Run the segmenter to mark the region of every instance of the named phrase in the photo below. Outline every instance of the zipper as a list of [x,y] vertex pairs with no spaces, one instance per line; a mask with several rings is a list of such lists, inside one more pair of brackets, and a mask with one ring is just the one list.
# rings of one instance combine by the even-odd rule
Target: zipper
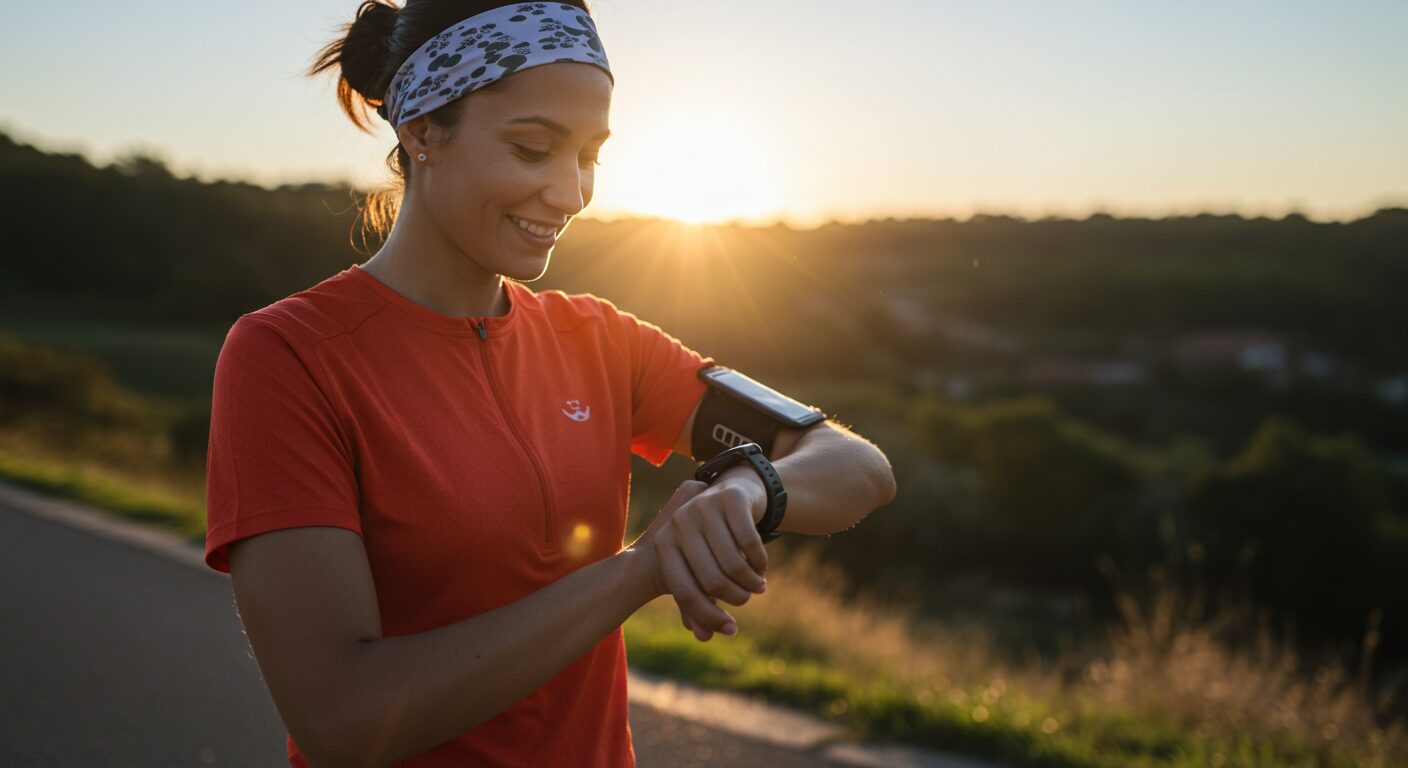
[[[479,344],[480,355],[486,378],[501,413],[523,452],[528,458],[538,479],[540,493],[543,502],[546,543],[549,547],[554,545],[554,530],[552,522],[551,497],[548,491],[544,473],[534,453],[522,437],[521,433],[508,408],[504,404],[490,369],[486,344]],[[478,320],[476,328],[479,338],[483,341],[488,341],[488,334],[483,320]]]

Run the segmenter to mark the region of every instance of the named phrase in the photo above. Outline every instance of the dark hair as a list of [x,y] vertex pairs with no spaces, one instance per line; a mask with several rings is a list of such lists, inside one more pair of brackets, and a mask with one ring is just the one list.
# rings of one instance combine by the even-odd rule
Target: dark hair
[[[336,67],[340,68],[336,97],[342,110],[361,131],[373,133],[373,116],[399,67],[412,53],[433,36],[467,18],[510,3],[493,0],[410,0],[402,8],[387,0],[364,0],[357,9],[355,19],[341,28],[343,36],[320,49],[306,75],[311,78]],[[369,229],[379,236],[388,231],[398,209],[413,167],[408,154],[398,141],[385,160],[395,177],[391,185],[372,190],[360,212],[364,232]],[[446,104],[428,113],[431,122],[452,137],[468,95]],[[558,0],[577,7],[590,14],[589,0]],[[503,89],[508,80],[498,80],[476,90],[495,91]]]

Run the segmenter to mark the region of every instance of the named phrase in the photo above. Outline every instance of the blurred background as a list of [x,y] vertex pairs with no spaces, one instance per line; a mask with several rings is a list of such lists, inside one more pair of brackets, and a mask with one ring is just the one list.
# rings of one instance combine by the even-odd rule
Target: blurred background
[[[896,501],[840,535],[774,543],[769,596],[739,609],[740,638],[700,645],[660,603],[627,624],[632,665],[805,707],[864,733],[1038,765],[1402,765],[1408,758],[1408,312],[1408,5],[1391,2],[1108,3],[794,2],[612,2],[593,7],[618,82],[593,204],[565,233],[536,289],[595,293],[656,324],[700,352],[832,414],[889,455],[900,487]],[[205,456],[214,361],[233,320],[371,257],[379,245],[356,221],[365,193],[391,180],[382,160],[396,142],[388,125],[363,135],[335,108],[333,80],[303,77],[313,55],[355,12],[355,2],[205,4],[79,2],[8,7],[0,36],[0,162],[0,475],[203,538]],[[677,456],[658,471],[637,460],[630,528],[640,532],[693,465]]]

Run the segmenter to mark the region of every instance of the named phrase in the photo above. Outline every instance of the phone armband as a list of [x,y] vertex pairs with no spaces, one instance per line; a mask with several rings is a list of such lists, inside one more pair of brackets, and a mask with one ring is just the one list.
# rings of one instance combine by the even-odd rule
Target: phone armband
[[697,375],[709,385],[695,418],[691,435],[691,451],[696,460],[705,460],[731,448],[748,443],[755,443],[770,457],[777,432],[780,427],[804,428],[827,419],[825,412],[803,404],[727,367],[712,365],[701,369]]

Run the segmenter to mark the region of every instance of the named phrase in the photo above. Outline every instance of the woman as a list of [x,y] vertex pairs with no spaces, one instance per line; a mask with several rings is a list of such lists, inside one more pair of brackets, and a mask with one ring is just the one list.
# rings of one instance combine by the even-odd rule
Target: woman
[[[208,474],[207,564],[231,575],[237,607],[256,660],[286,727],[292,765],[633,765],[621,623],[650,599],[671,593],[684,623],[702,642],[738,627],[714,600],[740,605],[764,590],[767,555],[755,526],[766,511],[765,485],[749,466],[733,466],[711,484],[684,482],[639,540],[622,550],[632,451],[659,467],[673,450],[688,456],[693,415],[706,389],[696,372],[713,361],[602,298],[526,288],[545,271],[554,239],[592,198],[594,158],[606,136],[613,77],[585,5],[414,0],[403,10],[367,0],[342,38],[323,50],[311,73],[340,66],[339,100],[358,126],[371,105],[391,124],[400,140],[389,161],[404,184],[403,199],[386,243],[373,258],[236,321],[216,367]],[[782,531],[819,534],[843,530],[894,496],[894,481],[883,453],[835,424],[781,432],[770,456],[791,498]]]

